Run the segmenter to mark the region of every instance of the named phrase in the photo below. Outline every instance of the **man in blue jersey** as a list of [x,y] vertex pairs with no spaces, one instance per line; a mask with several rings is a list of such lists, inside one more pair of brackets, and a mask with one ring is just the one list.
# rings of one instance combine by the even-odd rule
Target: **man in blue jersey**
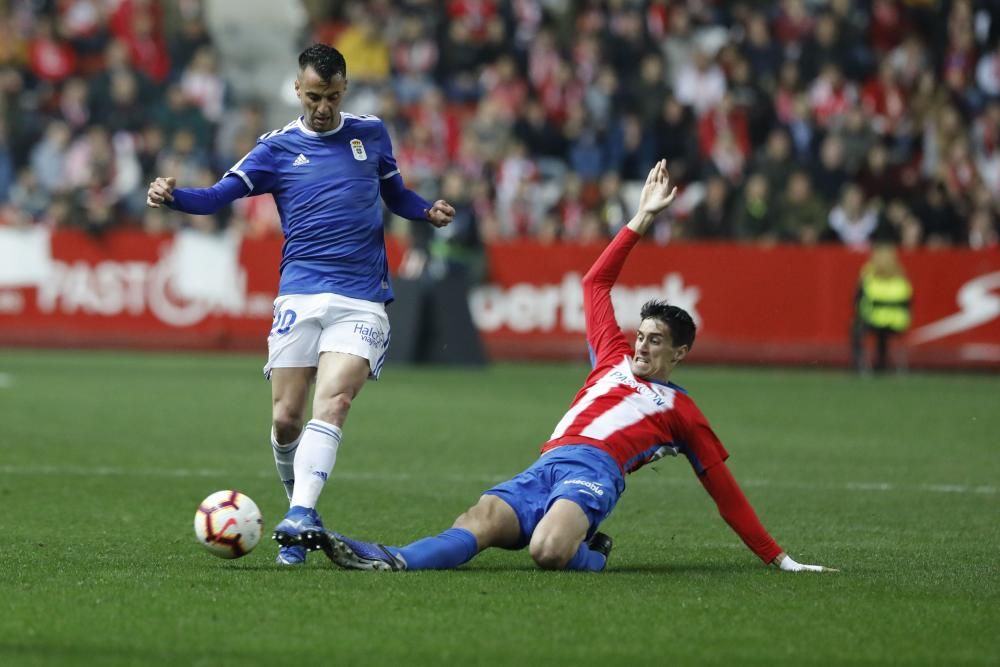
[[[381,198],[393,213],[408,219],[425,220],[438,227],[451,223],[455,209],[443,199],[432,204],[404,186],[385,126],[378,117],[353,115],[339,111],[347,88],[346,62],[333,47],[315,43],[300,54],[295,89],[304,114],[284,127],[268,133],[212,187],[201,189],[176,188],[174,177],[158,177],[150,184],[146,204],[155,208],[165,206],[188,213],[209,214],[241,197],[272,193],[279,211],[285,241],[280,268],[280,282],[268,344],[269,355],[264,371],[272,390],[272,447],[277,468],[291,507],[273,534],[279,545],[278,564],[303,564],[307,550],[315,549],[324,527],[315,508],[321,492],[333,468],[349,408],[368,378],[379,379],[391,335],[385,305],[393,299],[385,248]],[[315,381],[311,420],[302,428],[310,386]]]

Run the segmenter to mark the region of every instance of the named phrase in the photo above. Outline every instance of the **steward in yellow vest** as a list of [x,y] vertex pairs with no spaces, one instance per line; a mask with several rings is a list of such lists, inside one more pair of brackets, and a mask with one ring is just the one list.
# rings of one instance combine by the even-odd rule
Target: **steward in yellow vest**
[[872,367],[865,352],[866,338],[870,336],[876,339],[875,371],[883,371],[887,368],[890,339],[907,331],[911,322],[912,286],[898,260],[894,246],[888,245],[878,245],[873,249],[870,259],[861,270],[856,301],[856,318],[852,340],[852,354],[855,368],[863,372]]

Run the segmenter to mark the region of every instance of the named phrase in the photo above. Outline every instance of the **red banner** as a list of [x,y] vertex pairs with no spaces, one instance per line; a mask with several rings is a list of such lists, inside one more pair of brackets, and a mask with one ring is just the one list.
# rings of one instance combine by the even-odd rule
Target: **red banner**
[[[137,232],[118,232],[97,238],[61,231],[50,238],[41,231],[0,230],[0,345],[264,350],[282,245],[279,240],[242,240],[186,235],[153,237]],[[613,295],[623,327],[635,328],[641,303],[659,297],[688,309],[700,326],[691,361],[841,365],[847,362],[854,293],[859,269],[867,257],[838,247],[811,248],[684,244],[663,247],[644,243],[634,250]],[[493,358],[584,358],[581,276],[602,248],[594,246],[546,246],[531,241],[493,245],[489,250],[491,282],[469,295],[473,317]],[[1000,369],[1000,254],[995,251],[919,250],[901,256],[914,287],[914,324],[906,340],[911,365]],[[391,265],[397,266],[402,249],[389,243]]]
[[[700,326],[690,361],[843,365],[849,360],[849,338],[858,273],[868,256],[838,247],[753,247],[731,244],[680,244],[668,246],[642,244],[633,251],[613,295],[620,323],[627,329],[637,326],[640,304],[651,298],[665,299],[688,310]],[[474,317],[492,352],[501,356],[579,357],[583,323],[580,277],[600,251],[599,247],[545,246],[534,243],[512,243],[490,248],[491,285],[476,291],[471,301]],[[1000,367],[1000,253],[993,251],[947,250],[921,250],[902,254],[901,259],[914,286],[913,326],[905,341],[911,366]]]

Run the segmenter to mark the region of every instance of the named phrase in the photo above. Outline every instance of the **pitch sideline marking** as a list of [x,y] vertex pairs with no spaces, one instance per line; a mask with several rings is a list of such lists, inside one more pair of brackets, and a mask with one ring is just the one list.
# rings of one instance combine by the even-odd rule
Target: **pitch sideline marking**
[[[839,484],[823,484],[778,480],[756,479],[750,478],[741,482],[742,486],[803,489],[846,490],[851,491],[874,492],[913,491],[937,493],[995,495],[998,491],[997,486],[985,485],[929,483],[908,485],[885,482],[847,482]],[[108,466],[85,467],[81,466],[28,466],[0,465],[0,475],[64,475],[96,477],[131,476],[176,478],[193,477],[206,478],[233,474],[220,469],[157,468],[137,469]],[[508,479],[511,475],[439,475],[433,477],[408,473],[337,471],[334,478],[346,481],[365,481],[396,482],[418,480],[422,481],[435,480],[445,482],[475,482],[491,484]],[[273,471],[263,471],[256,473],[240,473],[240,476],[268,479],[274,476]],[[656,483],[678,484],[683,483],[678,478],[655,479]],[[651,476],[630,479],[630,484],[654,480]]]

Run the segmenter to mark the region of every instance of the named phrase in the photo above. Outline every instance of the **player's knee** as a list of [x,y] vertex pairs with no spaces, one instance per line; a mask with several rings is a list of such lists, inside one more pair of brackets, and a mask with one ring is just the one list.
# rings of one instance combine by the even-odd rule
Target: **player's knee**
[[339,426],[344,422],[352,404],[352,399],[347,393],[339,393],[319,401],[314,414],[314,418]]
[[471,507],[460,515],[458,517],[453,524],[453,527],[466,529],[478,536],[484,535],[489,532],[491,524],[491,513],[488,507],[484,506],[480,503]]
[[272,424],[276,440],[280,444],[286,444],[294,442],[299,436],[303,427],[303,422],[301,416],[291,415],[284,413],[277,413],[273,418]]
[[475,536],[480,548],[485,548],[505,544],[509,541],[508,536],[512,529],[504,520],[505,518],[498,510],[496,505],[499,501],[491,497],[481,500],[458,517],[453,524],[453,528],[461,528],[467,530]]
[[548,570],[556,570],[563,569],[572,558],[572,554],[567,552],[557,541],[550,538],[543,537],[538,539],[533,538],[529,546],[529,552],[533,560],[540,568]]

